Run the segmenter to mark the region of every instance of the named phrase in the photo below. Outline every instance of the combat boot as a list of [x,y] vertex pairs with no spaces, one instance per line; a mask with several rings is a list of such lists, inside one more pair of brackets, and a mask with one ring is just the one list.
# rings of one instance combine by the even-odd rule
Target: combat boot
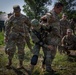
[[11,68],[12,63],[12,59],[9,59],[8,61],[8,65],[7,63],[6,68]]
[[46,68],[46,72],[47,72],[53,75],[56,71],[55,71],[49,66],[47,67]]
[[47,72],[51,72],[52,70],[50,66],[46,66],[46,70]]
[[34,65],[30,65],[30,75],[34,74],[33,73],[34,67]]

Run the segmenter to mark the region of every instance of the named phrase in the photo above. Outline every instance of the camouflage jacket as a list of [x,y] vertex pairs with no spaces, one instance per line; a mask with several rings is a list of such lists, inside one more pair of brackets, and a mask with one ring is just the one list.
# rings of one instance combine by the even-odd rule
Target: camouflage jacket
[[39,30],[31,29],[31,32],[30,32],[33,43],[41,46],[47,47],[46,43],[46,39],[45,39],[47,34],[42,28],[42,26]]
[[[50,28],[50,32],[48,32],[46,39],[47,40],[47,44],[57,45],[58,43],[58,41],[60,37],[60,31],[59,18],[58,16],[54,11],[53,9],[52,11],[48,13],[41,17],[41,23],[42,27],[46,26],[44,27],[48,29]],[[51,31],[51,29],[52,29],[52,30]]]
[[68,20],[66,19],[67,20],[60,19],[60,33],[62,37],[67,34],[66,33],[66,32],[69,27],[70,29],[70,24]]
[[68,46],[75,45],[76,43],[76,36],[75,35],[71,35],[69,38],[66,34],[62,39],[62,43],[64,46]]
[[28,36],[28,32],[27,28],[31,26],[29,19],[25,16],[21,14],[20,15],[19,17],[15,17],[14,13],[6,22],[5,25],[5,37],[9,37],[11,35],[9,34],[20,37],[18,35],[20,34],[22,36]]

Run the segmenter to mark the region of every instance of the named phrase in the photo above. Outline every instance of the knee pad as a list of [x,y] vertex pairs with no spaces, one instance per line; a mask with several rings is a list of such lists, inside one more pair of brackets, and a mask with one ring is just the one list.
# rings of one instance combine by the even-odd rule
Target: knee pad
[[31,58],[31,63],[32,65],[36,65],[37,64],[38,56],[37,55],[33,55],[32,60]]

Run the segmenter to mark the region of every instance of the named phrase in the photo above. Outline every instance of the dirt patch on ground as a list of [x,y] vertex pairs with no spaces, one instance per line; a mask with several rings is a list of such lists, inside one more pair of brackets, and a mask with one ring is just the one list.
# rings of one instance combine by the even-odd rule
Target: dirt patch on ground
[[4,50],[6,48],[4,46],[0,46],[0,50]]

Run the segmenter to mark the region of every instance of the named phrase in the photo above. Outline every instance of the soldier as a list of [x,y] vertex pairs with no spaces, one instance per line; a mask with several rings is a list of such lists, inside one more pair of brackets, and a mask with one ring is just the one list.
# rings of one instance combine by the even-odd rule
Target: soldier
[[70,27],[73,31],[74,36],[75,34],[75,29],[76,25],[75,27],[76,21],[73,17],[73,19],[71,19],[70,23]]
[[[25,37],[27,45],[30,50],[31,52],[32,50],[32,46],[30,42],[30,36],[29,38],[30,34],[29,34],[29,36]],[[9,18],[10,16],[14,14],[12,13],[8,13],[8,20]],[[29,31],[28,32],[30,31],[30,29],[27,25],[26,27],[28,28],[25,28]],[[5,25],[9,23],[7,23],[8,21],[7,19],[5,22],[6,24]]]
[[65,35],[66,35],[66,31],[70,26],[70,24],[68,20],[66,15],[64,13],[62,16],[62,19],[60,19],[60,33],[62,37]]
[[[41,27],[40,22],[39,24],[38,20],[34,19],[31,21],[31,26],[32,24],[31,28],[31,32],[30,32],[32,40],[34,44],[33,51],[33,55],[31,61],[31,70],[33,70],[35,65],[37,64],[39,52],[40,52],[40,48],[43,47],[41,48],[46,48],[47,46],[45,42],[45,38],[46,34],[42,28]],[[43,51],[44,53],[46,52],[44,51]]]
[[58,14],[62,11],[63,5],[63,4],[59,2],[57,2],[54,6],[54,7],[50,12],[45,15],[41,17],[41,23],[44,29],[45,28],[46,28],[48,32],[47,36],[46,37],[46,43],[48,47],[48,49],[45,48],[46,50],[45,63],[46,67],[46,71],[51,72],[52,72],[52,70],[51,65],[54,58],[56,54],[56,49],[59,42],[60,37],[61,39],[60,32],[60,28]]
[[19,5],[15,5],[14,7],[13,5],[13,14],[8,20],[7,24],[4,26],[6,26],[5,35],[5,40],[6,44],[5,51],[7,55],[8,53],[8,65],[7,63],[6,67],[11,67],[12,63],[12,59],[16,50],[16,45],[18,49],[18,52],[19,64],[18,68],[22,68],[23,66],[24,54],[25,54],[24,50],[25,46],[25,40],[26,42],[30,40],[26,40],[29,38],[27,27],[27,26],[30,27],[31,25],[31,24],[28,18],[22,14],[21,14],[20,10],[21,12],[20,6]]
[[67,34],[63,37],[61,41],[62,45],[64,51],[68,53],[66,54],[70,54],[70,51],[68,50],[76,50],[76,36],[71,33],[73,33],[72,29],[67,29]]
[[4,22],[4,25],[7,25],[9,17],[13,14],[12,13],[8,13],[7,16],[8,19]]

